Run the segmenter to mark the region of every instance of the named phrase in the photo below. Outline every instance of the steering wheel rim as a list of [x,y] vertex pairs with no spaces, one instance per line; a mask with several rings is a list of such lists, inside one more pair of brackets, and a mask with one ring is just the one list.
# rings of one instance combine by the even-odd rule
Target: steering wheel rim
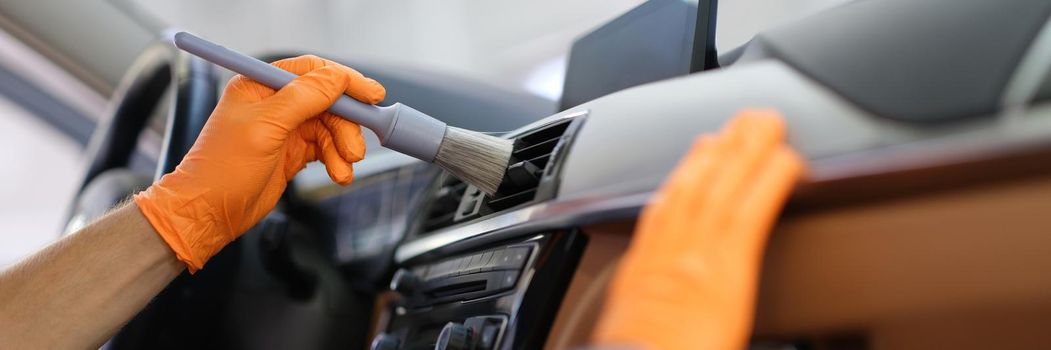
[[168,91],[174,93],[166,115],[166,125],[162,147],[153,180],[173,170],[192,145],[218,100],[216,69],[210,63],[177,50],[166,40],[161,40],[145,48],[129,68],[111,99],[107,113],[100,118],[90,140],[87,153],[88,166],[69,212],[65,234],[70,233],[105,213],[112,206],[153,181],[135,176],[127,169],[135,152],[139,136],[146,129],[148,121]]

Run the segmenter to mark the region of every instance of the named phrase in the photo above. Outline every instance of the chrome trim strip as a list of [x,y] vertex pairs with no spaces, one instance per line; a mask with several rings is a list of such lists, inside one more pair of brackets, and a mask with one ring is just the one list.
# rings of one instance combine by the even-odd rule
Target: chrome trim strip
[[519,227],[540,228],[557,226],[571,223],[578,224],[585,222],[611,218],[601,215],[621,211],[633,211],[644,206],[652,195],[652,192],[643,192],[628,195],[585,197],[570,199],[563,199],[536,204],[502,214],[477,222],[442,230],[403,244],[397,248],[394,258],[399,264],[423,254],[450,244],[492,232]]
[[586,109],[582,109],[580,110],[568,110],[539,120],[522,127],[510,131],[500,136],[506,138],[511,138],[516,137],[524,133],[561,120],[580,117],[589,114],[590,110]]
[[1044,79],[1051,79],[1051,75],[1048,74],[1051,69],[1051,20],[1049,20],[1037,34],[1010,78],[1001,97],[1001,106],[1008,117],[1015,116],[1030,103]]

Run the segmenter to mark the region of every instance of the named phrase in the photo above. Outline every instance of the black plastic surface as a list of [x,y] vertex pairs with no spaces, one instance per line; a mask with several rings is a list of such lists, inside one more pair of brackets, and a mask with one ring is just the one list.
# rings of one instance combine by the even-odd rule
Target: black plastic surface
[[1035,35],[1045,24],[1051,11],[1051,1],[1043,0],[872,0],[853,2],[763,33],[750,45],[762,45],[767,51],[862,107],[880,116],[903,121],[932,123],[992,114],[997,111],[1004,88]]
[[1051,100],[1051,73],[1049,73],[1044,79],[1034,97],[1034,101],[1040,102],[1047,101]]
[[716,46],[716,37],[718,0],[698,0],[696,20],[694,31],[690,73],[719,67]]
[[[560,109],[564,110],[599,97],[634,86],[690,73],[695,43],[694,38],[698,5],[680,0],[652,0],[644,3],[575,41],[570,52]],[[703,67],[704,61],[696,63]]]

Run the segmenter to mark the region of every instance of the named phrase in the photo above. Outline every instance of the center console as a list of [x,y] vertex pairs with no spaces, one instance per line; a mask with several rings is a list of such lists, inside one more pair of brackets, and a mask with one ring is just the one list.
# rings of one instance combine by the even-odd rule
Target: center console
[[500,243],[449,257],[406,266],[397,271],[390,286],[398,295],[391,307],[392,315],[384,332],[374,338],[371,349],[444,349],[457,350],[478,349],[534,349],[542,346],[556,311],[585,245],[584,236],[574,231],[555,231],[541,233],[525,239]]
[[[381,307],[385,312],[372,343],[372,349],[542,349],[559,307],[585,248],[587,237],[577,229],[587,221],[624,208],[629,216],[646,196],[627,198],[627,202],[595,200],[565,201],[562,168],[570,157],[569,150],[591,111],[579,104],[638,85],[684,75],[714,66],[713,26],[714,1],[702,1],[702,5],[672,0],[649,1],[575,41],[571,50],[561,104],[564,111],[506,135],[514,140],[514,151],[501,187],[491,196],[445,173],[437,176],[426,190],[404,241],[399,244],[393,258],[398,267],[390,282],[391,300]],[[635,143],[634,138],[623,138],[608,147],[609,154],[619,154],[611,149]],[[641,119],[654,118],[645,114],[632,114]]]
[[504,181],[497,193],[491,195],[446,174],[439,174],[425,193],[424,202],[410,227],[407,242],[401,245],[396,260],[399,264],[388,287],[394,296],[384,308],[388,316],[372,343],[371,348],[388,350],[401,349],[534,349],[542,347],[566,289],[586,244],[585,236],[572,228],[556,227],[521,230],[511,235],[493,234],[498,231],[519,226],[525,222],[515,219],[545,204],[556,193],[560,165],[576,131],[584,121],[586,113],[576,113],[548,121],[511,135],[515,146]]

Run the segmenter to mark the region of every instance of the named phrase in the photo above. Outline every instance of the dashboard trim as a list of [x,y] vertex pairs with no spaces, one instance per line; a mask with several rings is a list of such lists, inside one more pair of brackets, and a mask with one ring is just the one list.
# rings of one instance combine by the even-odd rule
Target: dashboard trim
[[[548,229],[563,228],[571,224],[578,225],[619,218],[632,217],[648,202],[653,193],[648,191],[633,194],[602,198],[585,197],[552,201],[536,204],[489,218],[485,220],[432,233],[401,245],[395,252],[395,261],[399,264],[403,264],[411,260],[431,253],[442,254],[447,250],[459,250],[468,246],[456,245],[455,249],[448,249],[458,242],[469,243],[469,247],[479,246],[515,237],[522,234]],[[466,240],[484,235],[478,239]]]

